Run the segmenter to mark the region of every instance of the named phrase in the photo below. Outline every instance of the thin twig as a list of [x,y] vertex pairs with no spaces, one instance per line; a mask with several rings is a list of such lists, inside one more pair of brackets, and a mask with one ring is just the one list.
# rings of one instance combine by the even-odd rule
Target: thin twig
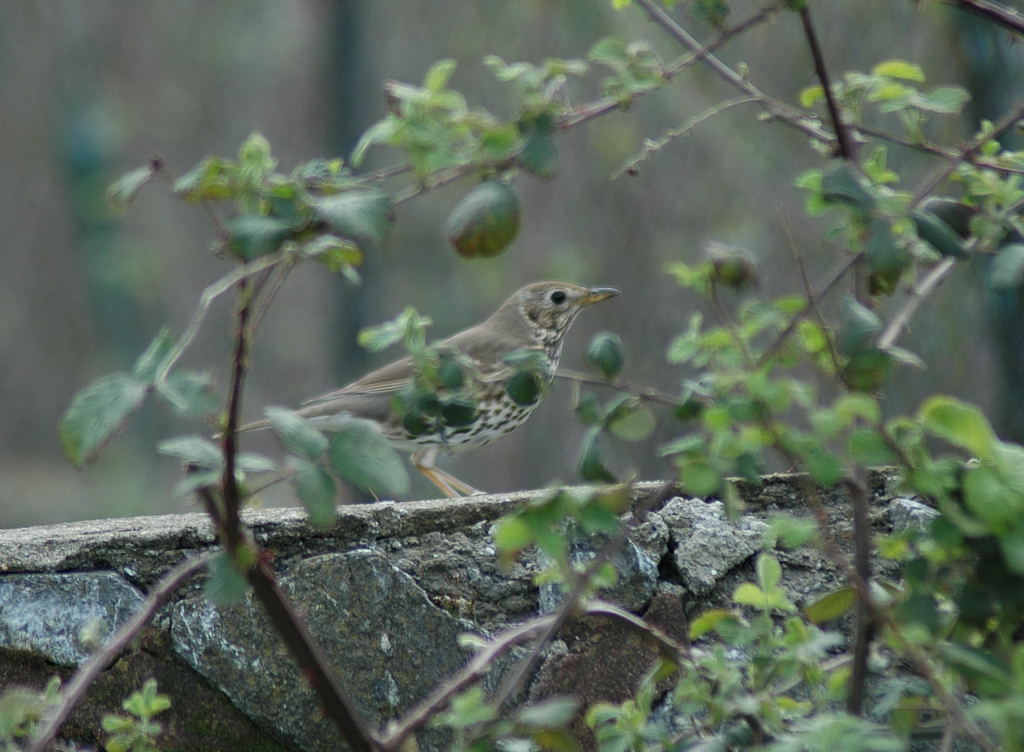
[[[704,53],[701,60],[727,82],[746,94],[758,99],[760,104],[765,110],[785,123],[814,139],[830,145],[836,141],[836,137],[816,125],[801,111],[781,101],[768,96],[753,84],[712,54]],[[694,53],[702,53],[703,49],[697,40],[678,24],[653,0],[635,0],[636,4],[642,7],[651,19],[682,46]]]
[[1020,102],[998,121],[994,123],[991,131],[977,135],[953,157],[945,164],[924,180],[915,193],[907,209],[913,209],[926,198],[954,172],[959,165],[970,157],[988,142],[998,137],[1011,128],[1024,117],[1024,102]]
[[104,669],[108,666],[123,652],[155,615],[160,608],[181,585],[208,565],[213,553],[206,553],[185,560],[169,571],[150,591],[144,604],[102,647],[83,662],[64,687],[60,703],[49,711],[34,733],[28,752],[43,752],[48,749],[75,706],[81,701],[88,689]]
[[274,266],[282,261],[288,254],[282,251],[267,255],[234,270],[205,288],[200,296],[197,308],[184,332],[163,362],[155,378],[157,386],[166,385],[166,379],[172,368],[191,344],[198,332],[214,300],[231,289],[239,282]]
[[929,271],[927,275],[916,283],[908,293],[908,299],[904,305],[890,321],[878,339],[877,347],[882,350],[890,348],[898,338],[922,303],[941,283],[953,270],[957,265],[959,260],[952,256],[947,256]]
[[646,139],[640,152],[622,164],[612,172],[611,179],[616,179],[624,173],[636,174],[637,166],[648,159],[652,154],[658,152],[674,140],[688,134],[691,130],[712,118],[732,108],[745,104],[759,102],[759,98],[747,96],[725,101],[710,108],[699,115],[690,119],[678,128],[667,130],[662,137],[656,140]]
[[[787,325],[761,354],[756,365],[760,367],[777,351],[796,328],[801,320],[812,312],[810,308],[806,307],[792,317]],[[862,252],[849,256],[812,297],[816,300],[823,298],[845,275],[849,269],[862,257]]]
[[856,145],[844,120],[840,109],[833,93],[830,79],[825,64],[824,57],[814,30],[808,5],[804,4],[799,12],[804,32],[811,52],[816,74],[822,87],[825,97],[827,106],[837,138],[839,154],[843,159],[855,165],[857,161],[856,150]]
[[[348,745],[358,752],[371,752],[379,748],[379,744],[340,685],[335,671],[302,617],[294,608],[286,595],[281,589],[266,555],[243,531],[239,537],[241,544],[249,547],[257,554],[257,564],[244,573],[257,601],[261,604],[275,631],[279,635],[317,697],[325,716],[333,722]],[[197,492],[221,537],[223,522],[216,499],[210,487],[202,487]]]
[[[532,645],[529,653],[521,660],[496,692],[492,702],[499,710],[520,691],[537,666],[546,648],[564,625],[577,615],[580,597],[590,585],[590,580],[605,563],[619,550],[626,540],[625,527],[620,527],[609,539],[584,570],[576,579],[565,600],[553,620]],[[636,507],[635,516],[640,519],[672,493],[676,486],[675,481],[666,481]]]
[[[918,151],[947,159],[957,158],[959,151],[943,147],[928,141],[913,141],[879,129],[862,124],[857,124],[850,127],[858,133]],[[1001,164],[995,160],[975,154],[970,154],[963,159],[977,167],[1007,174],[1024,175],[1024,168],[1013,167]]]
[[944,0],[948,3],[974,14],[978,15],[1019,35],[1024,35],[1024,15],[1015,9],[987,0]]
[[[777,210],[787,238],[787,243],[797,269],[801,285],[807,305],[804,311],[809,311],[823,331],[828,332],[828,327],[818,305],[816,296],[812,289],[803,256],[798,247],[793,229],[785,210],[780,206]],[[832,363],[836,373],[840,373],[842,369],[841,359],[831,336],[825,336]],[[763,365],[763,356],[759,361],[759,365]]]
[[610,381],[590,376],[572,370],[559,370],[554,377],[577,383],[605,387],[635,396],[642,400],[674,407],[681,405],[680,400],[669,396],[655,390],[636,387],[628,381]]
[[[662,75],[669,82],[677,75],[701,61],[704,57],[721,47],[732,38],[753,28],[768,20],[783,7],[781,3],[773,3],[762,8],[743,21],[725,30],[715,39],[691,54],[686,55],[676,62],[667,66]],[[624,109],[627,105],[619,99],[605,97],[575,109],[560,120],[557,127],[564,129],[574,127],[619,109]],[[643,96],[644,91],[630,98],[629,104]]]
[[452,698],[476,682],[490,671],[495,660],[512,647],[533,638],[544,629],[548,628],[556,616],[552,614],[533,619],[518,627],[508,630],[480,648],[468,665],[457,674],[438,687],[400,720],[391,722],[386,733],[381,740],[381,748],[387,752],[400,749],[405,740],[428,723],[436,713],[448,705]]

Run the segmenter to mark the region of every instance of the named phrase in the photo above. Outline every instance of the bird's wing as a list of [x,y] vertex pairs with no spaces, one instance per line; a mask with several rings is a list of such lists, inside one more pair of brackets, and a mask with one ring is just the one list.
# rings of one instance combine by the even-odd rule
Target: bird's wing
[[406,357],[369,373],[360,379],[345,386],[303,402],[303,405],[314,405],[353,395],[388,394],[396,392],[408,383],[412,377],[412,367],[411,358]]

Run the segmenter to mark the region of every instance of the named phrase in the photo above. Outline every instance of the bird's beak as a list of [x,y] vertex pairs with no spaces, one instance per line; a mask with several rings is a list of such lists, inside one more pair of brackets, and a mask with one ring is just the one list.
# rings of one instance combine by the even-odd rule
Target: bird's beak
[[618,289],[607,287],[600,287],[596,288],[591,288],[579,301],[579,306],[584,306],[599,302],[609,298],[621,294]]

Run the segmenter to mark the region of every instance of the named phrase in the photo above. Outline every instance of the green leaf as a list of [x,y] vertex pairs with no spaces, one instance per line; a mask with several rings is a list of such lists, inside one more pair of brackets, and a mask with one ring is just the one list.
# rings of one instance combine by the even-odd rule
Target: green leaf
[[523,169],[539,178],[547,180],[553,178],[557,173],[559,161],[558,150],[553,140],[547,134],[533,133],[528,138],[516,161]]
[[347,268],[356,267],[362,264],[364,260],[364,255],[354,243],[332,234],[321,234],[304,245],[301,250],[303,256],[315,259],[332,271],[339,272]]
[[992,528],[999,530],[1007,523],[1017,518],[1020,513],[1020,501],[1009,490],[1004,481],[996,471],[989,467],[983,465],[970,468],[964,475],[962,483],[964,499],[967,507]]
[[207,598],[218,607],[226,607],[239,604],[243,601],[247,592],[248,585],[245,575],[235,566],[227,552],[221,550],[210,562],[207,569],[207,578],[204,589]]
[[257,453],[247,452],[242,452],[237,454],[235,463],[237,469],[245,472],[258,473],[276,472],[279,468],[276,462],[268,457]]
[[799,94],[799,101],[801,106],[805,108],[810,108],[817,102],[825,99],[825,95],[824,88],[820,85],[812,85],[801,90]]
[[326,469],[305,459],[293,456],[288,458],[287,465],[294,472],[291,481],[299,499],[307,511],[309,522],[314,528],[325,530],[333,526],[338,518],[335,506],[336,494],[335,482]]
[[518,405],[526,407],[535,404],[542,394],[542,383],[539,375],[527,370],[519,370],[506,382],[506,391],[511,399]]
[[243,214],[229,219],[223,223],[228,235],[228,249],[232,255],[245,261],[249,261],[277,250],[292,232],[292,228],[286,223],[274,217],[252,214]]
[[206,200],[216,200],[228,198],[235,194],[236,189],[227,173],[227,166],[222,159],[215,157],[207,157],[188,172],[175,181],[172,188],[173,193],[182,196],[186,201],[195,202]]
[[316,215],[330,226],[333,232],[355,243],[359,250],[363,252],[375,250],[384,245],[394,216],[393,205],[390,196],[383,192],[375,190],[359,190],[346,192],[321,198],[313,202],[313,208]]
[[515,554],[535,542],[535,535],[532,527],[524,521],[520,516],[505,517],[499,524],[494,533],[494,544],[503,555]]
[[918,65],[904,60],[895,59],[880,62],[872,68],[872,73],[876,75],[906,80],[921,83],[925,83],[925,76],[922,68]]
[[844,381],[850,389],[868,392],[873,392],[879,389],[884,383],[892,366],[893,358],[888,352],[875,348],[870,348],[854,354],[845,365],[841,374]]
[[769,527],[765,532],[765,538],[766,544],[773,547],[777,544],[784,548],[795,548],[805,545],[814,539],[819,531],[815,520],[804,518],[800,518],[779,514],[772,517],[769,523]]
[[330,439],[328,453],[331,464],[341,479],[354,486],[377,496],[399,496],[408,492],[409,479],[400,457],[381,433],[376,424],[371,421],[353,418],[341,421],[332,426],[332,435]]
[[987,461],[993,458],[997,440],[988,420],[978,408],[961,402],[953,397],[939,395],[931,397],[920,408],[918,415],[925,429],[954,445],[963,448],[974,456]]
[[847,442],[847,450],[853,459],[864,465],[873,466],[892,464],[897,460],[896,454],[877,430],[862,428],[851,432]]
[[193,435],[170,439],[160,442],[157,446],[157,451],[162,454],[179,458],[187,464],[202,468],[215,469],[221,467],[223,460],[221,450],[216,444],[201,436]]
[[571,697],[553,697],[523,708],[516,714],[518,722],[528,727],[543,728],[558,728],[569,724],[576,715],[579,705],[579,701]]
[[653,432],[656,426],[656,420],[654,414],[645,407],[638,407],[622,412],[613,419],[608,426],[608,430],[617,437],[625,441],[641,441],[649,437]]
[[911,258],[906,249],[896,242],[888,222],[877,218],[871,221],[870,226],[871,236],[865,248],[871,280],[871,290],[873,294],[891,294],[895,289],[904,271],[910,264]]
[[840,161],[823,173],[822,178],[822,194],[825,201],[831,203],[843,203],[858,209],[865,210],[872,209],[875,205],[875,198],[864,186],[862,182],[845,161]]
[[814,624],[820,624],[837,619],[849,612],[853,607],[856,601],[856,595],[852,587],[846,586],[830,592],[807,606],[803,610],[804,616]]
[[97,379],[77,394],[60,422],[59,433],[65,453],[74,464],[79,466],[92,461],[100,448],[122,427],[128,416],[140,406],[146,394],[146,385],[126,374],[115,374]]
[[970,94],[963,88],[956,86],[947,86],[945,87],[938,87],[914,99],[914,103],[919,109],[942,114],[956,114],[960,112],[966,102],[970,100]]
[[614,483],[617,478],[604,466],[601,448],[599,441],[599,430],[591,429],[585,436],[582,443],[580,458],[578,464],[578,472],[583,481],[601,483]]
[[169,402],[176,413],[185,417],[202,418],[213,414],[219,409],[220,403],[219,398],[213,387],[211,374],[188,370],[173,371],[162,384],[158,385],[157,392]]
[[117,209],[125,209],[131,202],[142,187],[152,180],[156,174],[155,163],[151,163],[145,166],[134,169],[124,174],[109,187],[106,194],[107,200]]
[[755,565],[755,569],[760,587],[766,592],[773,590],[778,584],[781,579],[781,566],[778,560],[773,556],[767,553],[761,553],[757,558]]
[[996,290],[1011,290],[1019,288],[1024,282],[1024,244],[1011,244],[1000,249],[991,263],[989,279],[990,288]]
[[261,176],[271,171],[276,167],[277,163],[271,154],[270,142],[260,133],[254,130],[239,147],[239,162],[245,167],[250,169]]
[[827,488],[835,486],[842,479],[842,470],[839,459],[833,454],[823,447],[815,447],[806,453],[805,460],[808,471],[814,481],[820,486]]
[[690,639],[694,640],[698,639],[714,629],[723,622],[728,621],[735,624],[737,621],[736,616],[730,611],[722,609],[713,609],[703,613],[690,623],[689,632]]
[[961,238],[948,224],[931,211],[918,210],[911,214],[919,238],[931,246],[935,251],[944,256],[951,256],[964,259],[968,255]]
[[850,356],[873,347],[876,339],[880,334],[883,328],[881,320],[875,313],[858,302],[852,296],[848,296],[843,299],[840,309],[840,325],[836,342],[837,349],[842,355]]
[[589,365],[602,373],[608,380],[612,379],[621,372],[624,362],[621,337],[613,333],[604,331],[596,334],[590,342],[585,354],[585,360]]
[[456,61],[451,59],[444,59],[434,63],[428,70],[424,80],[424,88],[431,92],[439,92],[445,89],[453,74],[456,68]]
[[272,427],[279,437],[287,450],[314,462],[320,459],[328,447],[328,439],[308,421],[293,411],[282,407],[268,407],[264,412]]
[[163,328],[154,339],[133,366],[132,373],[133,378],[143,382],[150,383],[154,381],[161,366],[174,347],[175,341],[168,328]]
[[1013,682],[1004,660],[983,649],[963,644],[941,641],[937,646],[939,652],[946,662],[956,667],[962,675],[975,680],[987,680],[990,684],[990,691],[998,693],[1009,692],[1013,687]]
[[769,600],[766,594],[756,585],[749,582],[739,584],[734,591],[732,598],[735,603],[742,605],[747,605],[762,610],[769,608]]
[[680,482],[687,492],[698,498],[705,498],[716,494],[722,489],[723,481],[721,473],[709,463],[700,459],[681,459],[678,464]]

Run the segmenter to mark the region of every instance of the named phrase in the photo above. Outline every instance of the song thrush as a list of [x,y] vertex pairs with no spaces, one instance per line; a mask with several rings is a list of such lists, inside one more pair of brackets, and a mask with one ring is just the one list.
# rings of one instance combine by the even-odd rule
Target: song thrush
[[[411,452],[411,464],[449,497],[481,492],[434,465],[440,451],[461,452],[481,447],[510,433],[524,422],[540,402],[540,393],[532,403],[521,404],[511,397],[506,388],[516,369],[505,358],[516,351],[534,351],[542,364],[541,372],[548,385],[553,380],[566,332],[583,307],[619,294],[614,288],[588,288],[562,282],[536,282],[516,291],[485,321],[441,341],[440,346],[467,356],[474,372],[475,413],[466,424],[448,428],[439,422],[435,430],[412,432],[396,407],[398,393],[409,386],[415,376],[412,358],[405,357],[379,369],[346,386],[305,402],[298,414],[330,430],[331,419],[352,417],[373,420],[395,448]],[[241,430],[266,427],[266,420],[246,426]]]

